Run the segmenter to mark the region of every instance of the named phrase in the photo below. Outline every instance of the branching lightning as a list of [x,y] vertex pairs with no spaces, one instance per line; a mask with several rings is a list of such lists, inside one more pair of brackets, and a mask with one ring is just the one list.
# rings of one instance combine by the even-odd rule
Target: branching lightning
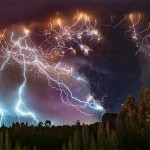
[[[82,51],[85,56],[88,56],[93,49],[91,47],[89,43],[91,42],[100,42],[103,38],[101,34],[97,28],[97,21],[90,16],[85,13],[79,12],[73,17],[71,22],[63,19],[58,15],[54,18],[49,20],[48,27],[43,33],[37,35],[41,37],[40,45],[34,44],[36,43],[31,40],[30,33],[33,32],[26,28],[24,28],[22,33],[18,38],[18,33],[14,31],[10,31],[5,30],[0,33],[1,57],[3,61],[0,67],[0,71],[3,71],[7,65],[14,65],[15,63],[19,64],[22,70],[22,75],[24,80],[18,89],[18,96],[16,99],[17,103],[14,109],[18,116],[28,117],[32,118],[34,122],[38,123],[38,118],[33,111],[30,111],[23,96],[24,91],[28,82],[27,74],[33,74],[38,77],[46,78],[49,87],[56,90],[60,92],[60,98],[63,103],[70,107],[73,107],[83,114],[91,117],[92,113],[88,113],[84,108],[88,108],[104,113],[105,110],[99,101],[94,99],[92,93],[88,92],[86,96],[82,96],[82,98],[78,98],[72,89],[71,85],[75,83],[88,86],[88,81],[82,76],[76,73],[73,68],[62,61],[68,51],[75,56],[78,51]],[[124,15],[124,18],[114,25],[113,17],[111,17],[111,23],[107,25],[101,24],[102,25],[108,27],[112,26],[114,29],[120,26],[125,22],[128,24],[125,34],[131,34],[131,39],[135,42],[138,49],[137,53],[140,52],[148,53],[147,51],[150,47],[150,34],[149,32],[150,28],[150,24],[143,30],[139,30],[139,26],[141,19],[141,14],[134,14]],[[11,115],[8,111],[0,107],[0,126],[7,123],[5,116]]]
[[[141,18],[141,13],[130,13],[129,15],[125,15],[125,17],[118,23],[116,24],[118,25],[112,26],[115,28],[119,26],[125,22],[126,20],[127,24],[129,20],[129,26],[127,26],[128,28],[126,32],[124,33],[127,34],[131,34],[131,37],[134,42],[135,42],[136,46],[138,49],[138,50],[136,54],[140,52],[144,53],[146,55],[150,56],[149,52],[150,46],[150,23],[148,24],[146,28],[145,28],[142,26],[143,27],[139,27],[141,26],[141,22],[142,16]],[[140,28],[144,28],[144,29],[140,29]]]
[[[22,36],[17,37],[14,31],[11,34],[10,38],[5,38],[5,31],[0,34],[0,41],[2,53],[3,62],[1,65],[0,71],[2,71],[6,65],[17,63],[21,66],[22,70],[23,81],[18,90],[18,94],[17,103],[15,109],[18,117],[22,116],[31,118],[38,123],[38,120],[34,112],[30,111],[25,103],[23,96],[24,90],[28,82],[27,75],[34,72],[38,73],[38,77],[45,77],[48,82],[48,86],[60,92],[60,98],[64,104],[70,107],[73,107],[85,115],[91,116],[93,114],[85,112],[85,108],[90,108],[101,112],[105,111],[100,102],[99,102],[89,95],[81,99],[75,96],[70,86],[70,83],[74,83],[87,84],[87,81],[82,76],[75,74],[72,68],[63,62],[61,61],[67,51],[71,51],[75,55],[77,50],[83,51],[84,55],[89,55],[89,52],[93,50],[86,43],[90,41],[100,41],[102,37],[96,27],[97,22],[95,21],[93,22],[87,14],[82,13],[78,13],[73,19],[73,24],[69,26],[63,25],[62,21],[58,16],[54,19],[50,19],[50,21],[48,25],[48,29],[39,36],[44,37],[44,39],[38,47],[31,39],[30,36],[30,30],[25,28]],[[1,117],[0,122],[1,126],[4,120],[4,115],[6,111],[0,108],[0,113]]]

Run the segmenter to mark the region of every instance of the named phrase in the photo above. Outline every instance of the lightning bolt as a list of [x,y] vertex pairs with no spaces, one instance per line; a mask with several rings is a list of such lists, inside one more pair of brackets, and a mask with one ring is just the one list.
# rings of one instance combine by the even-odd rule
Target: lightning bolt
[[[38,121],[35,116],[34,113],[30,112],[26,106],[23,102],[22,94],[24,89],[26,85],[27,80],[26,75],[26,62],[25,57],[22,51],[23,51],[24,48],[20,45],[20,42],[18,42],[19,46],[18,44],[20,51],[20,53],[23,59],[23,74],[24,80],[22,84],[19,88],[18,95],[19,93],[19,99],[15,109],[16,109],[17,113],[22,115],[25,116],[31,116],[35,122],[36,121],[38,124]],[[29,31],[25,30],[26,36],[22,38],[19,39],[19,41],[27,37],[28,36],[28,32]],[[25,108],[26,111],[24,111],[21,109],[20,108],[22,105],[24,109]]]
[[[126,26],[127,27],[127,31],[126,29],[125,34],[130,34],[133,42],[135,42],[136,46],[138,49],[135,55],[136,55],[140,52],[141,52],[146,56],[150,56],[149,50],[150,48],[150,23],[147,24],[149,25],[145,28],[144,28],[142,23],[141,23],[142,16],[140,12],[138,13],[132,13],[124,15],[124,18],[119,21],[120,22],[115,25],[111,24],[115,21],[113,19],[109,25],[104,25],[107,26],[113,26],[111,27],[116,28],[122,25],[122,24]],[[128,24],[130,25],[127,25]],[[142,27],[141,25],[142,24]]]

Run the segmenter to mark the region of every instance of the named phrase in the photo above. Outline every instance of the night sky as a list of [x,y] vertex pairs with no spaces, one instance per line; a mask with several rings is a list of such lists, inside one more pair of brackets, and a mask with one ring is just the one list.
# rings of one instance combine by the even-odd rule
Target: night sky
[[[28,0],[26,1],[12,0],[0,1],[0,29],[15,27],[16,28],[21,25],[24,25],[29,28],[32,28],[31,36],[37,44],[40,43],[40,38],[36,38],[37,33],[45,28],[50,17],[56,16],[57,11],[61,13],[64,18],[71,18],[77,11],[83,11],[88,13],[95,17],[98,23],[98,28],[101,32],[104,38],[103,38],[102,42],[96,44],[92,42],[92,50],[88,56],[83,55],[79,50],[75,56],[73,56],[68,54],[62,61],[74,67],[76,72],[86,78],[88,82],[88,86],[77,91],[78,97],[89,89],[95,99],[100,101],[103,99],[102,104],[107,112],[119,112],[121,105],[125,100],[128,94],[132,94],[137,98],[139,89],[144,86],[150,86],[150,69],[149,65],[150,63],[148,53],[149,49],[146,49],[146,52],[141,52],[136,55],[138,48],[132,39],[131,34],[125,34],[125,32],[128,28],[128,22],[123,23],[116,28],[109,26],[111,19],[111,15],[114,19],[112,25],[116,25],[124,16],[130,13],[137,13],[139,12],[143,15],[139,26],[137,27],[139,31],[148,27],[148,24],[150,20],[150,14],[149,10],[150,2],[141,0],[140,2],[135,0],[131,1],[123,0],[118,1],[108,0],[101,1],[95,0],[80,1],[70,0]],[[71,124],[78,120],[85,123],[92,123],[101,120],[101,113],[91,109],[86,110],[93,113],[94,115],[90,117],[83,114],[76,110],[75,108],[66,106],[60,99],[59,93],[53,89],[49,89],[45,78],[40,78],[32,79],[32,72],[28,76],[28,83],[24,92],[24,101],[27,107],[35,113],[39,121],[43,121],[47,119],[51,120],[55,124]],[[6,67],[0,75],[0,106],[6,109],[13,113],[13,109],[16,104],[17,90],[23,80],[20,69],[18,65],[11,65]],[[17,117],[6,116],[9,123],[17,121]],[[30,118],[21,117],[22,121],[31,121]],[[78,88],[78,85],[74,85],[73,88]]]

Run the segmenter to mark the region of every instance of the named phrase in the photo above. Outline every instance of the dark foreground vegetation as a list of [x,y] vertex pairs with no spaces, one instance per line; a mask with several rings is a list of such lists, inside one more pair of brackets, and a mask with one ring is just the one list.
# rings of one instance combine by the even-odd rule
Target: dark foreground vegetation
[[29,126],[23,123],[17,123],[8,128],[4,126],[0,128],[0,150],[48,150],[62,149],[65,150],[109,150],[109,149],[116,150],[124,150],[129,149],[133,150],[144,149],[150,149],[150,89],[144,87],[139,94],[139,99],[135,101],[133,97],[129,96],[123,105],[119,114],[108,113],[104,115],[102,119],[102,123],[97,123],[89,125],[80,125],[80,122],[78,121],[72,126],[67,125],[61,126],[51,126],[51,122],[47,121],[44,123],[40,122],[38,126]]

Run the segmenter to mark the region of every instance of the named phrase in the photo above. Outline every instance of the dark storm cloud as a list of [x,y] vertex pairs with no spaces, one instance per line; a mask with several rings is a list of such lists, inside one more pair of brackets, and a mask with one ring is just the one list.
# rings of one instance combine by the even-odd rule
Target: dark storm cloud
[[1,0],[0,3],[0,27],[5,27],[6,25],[13,24],[19,22],[29,22],[34,21],[43,20],[49,16],[53,16],[56,12],[57,11],[65,13],[68,15],[71,12],[78,10],[86,10],[91,12],[95,15],[99,17],[100,14],[102,16],[101,17],[112,14],[119,14],[120,15],[128,12],[137,10],[140,11],[148,12],[149,10],[149,6],[150,2],[146,1],[134,0],[130,1],[124,0],[95,0],[81,0],[83,1],[77,0],[25,0],[20,0],[22,1],[16,0]]
[[141,85],[140,80],[141,72],[140,70],[138,56],[134,56],[137,50],[137,48],[135,44],[132,40],[130,36],[125,35],[125,31],[122,29],[118,28],[114,29],[112,28],[100,27],[101,31],[103,31],[104,38],[99,45],[93,47],[94,51],[88,56],[88,63],[80,68],[80,73],[82,73],[89,79],[91,87],[91,91],[94,95],[96,99],[101,99],[105,96],[104,104],[106,109],[106,110],[111,111],[119,111],[118,110],[128,94],[132,94],[136,95],[136,93],[139,89]]

